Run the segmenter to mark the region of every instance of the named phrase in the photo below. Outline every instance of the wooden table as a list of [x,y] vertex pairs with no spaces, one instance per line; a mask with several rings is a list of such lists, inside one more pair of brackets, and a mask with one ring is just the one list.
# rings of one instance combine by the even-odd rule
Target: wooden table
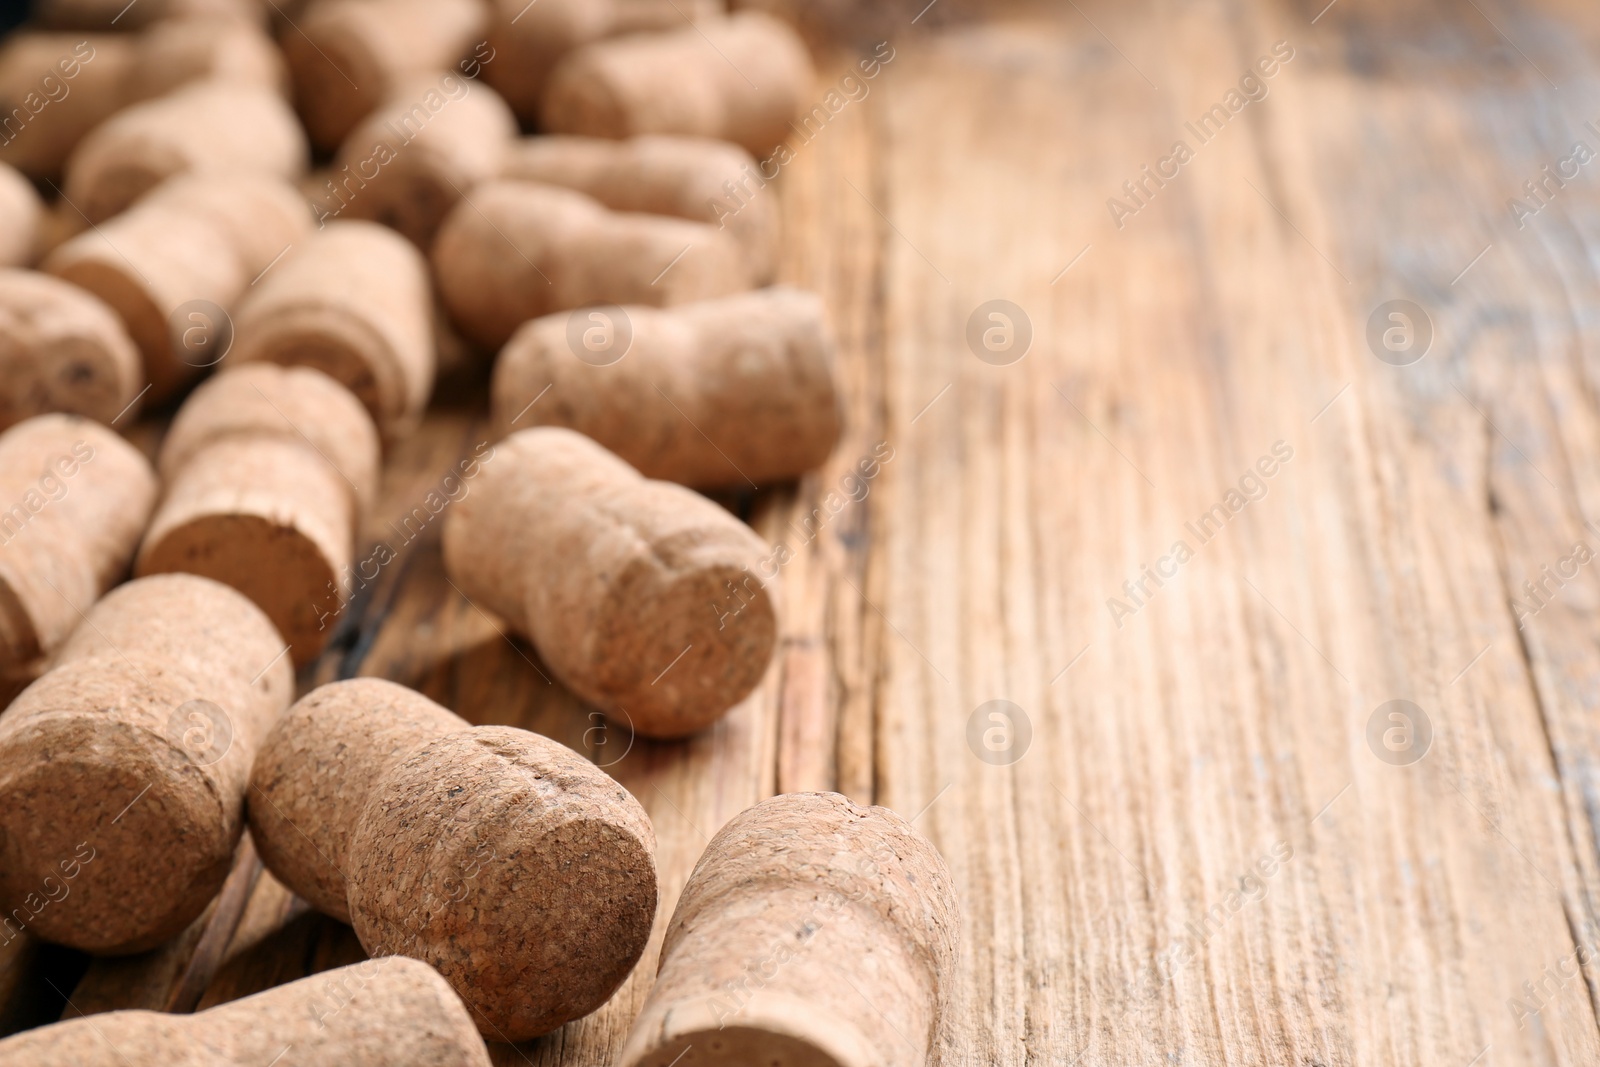
[[[1595,996],[1600,876],[1600,373],[1600,14],[1591,3],[1210,0],[1164,5],[1068,1],[973,22],[891,19],[892,61],[803,141],[773,187],[790,223],[785,278],[825,293],[838,327],[850,430],[831,463],[806,481],[728,500],[769,539],[788,543],[784,646],[763,687],[714,730],[686,744],[633,742],[548,681],[534,654],[454,591],[440,564],[437,523],[403,549],[394,526],[482,436],[481,373],[463,372],[419,435],[396,449],[369,536],[402,549],[357,600],[334,648],[302,681],[375,673],[415,686],[473,720],[535,728],[593,754],[646,804],[660,838],[664,919],[709,833],[774,790],[836,789],[911,816],[949,860],[964,907],[962,984],[945,1043],[945,1064],[1490,1066],[1600,1063]],[[361,956],[349,929],[311,914],[245,855],[220,903],[180,942],[147,958],[92,963],[21,939],[6,950],[9,1027],[65,1009],[207,1006]],[[656,948],[609,1006],[539,1043],[495,1050],[500,1064],[609,1064],[647,990]],[[830,59],[824,83],[839,86],[854,56]],[[973,313],[994,299],[1012,303],[1008,319]]]

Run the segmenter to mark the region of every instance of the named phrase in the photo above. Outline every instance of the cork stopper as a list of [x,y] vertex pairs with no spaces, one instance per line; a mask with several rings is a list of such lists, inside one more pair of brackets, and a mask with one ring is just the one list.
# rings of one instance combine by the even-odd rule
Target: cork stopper
[[472,1010],[483,1034],[514,1041],[545,1034],[602,1006],[631,971],[648,941],[657,905],[654,834],[643,808],[623,787],[574,752],[537,734],[505,727],[481,727],[437,738],[395,766],[376,787],[350,841],[350,907],[356,932],[369,952],[411,955],[436,966]]
[[[82,138],[128,103],[125,87],[138,59],[138,40],[122,35],[57,33],[21,30],[0,40],[0,114],[11,121],[5,132],[10,139],[0,143],[0,160],[34,179],[57,178],[69,156]],[[26,123],[18,123],[17,115],[28,116]]]
[[142,454],[110,430],[92,421],[56,413],[29,419],[0,434],[0,542],[0,673],[12,676],[31,674],[36,660],[55,651],[105,590],[123,576],[156,499],[156,477]]
[[[572,345],[571,314],[555,314],[524,324],[502,351],[495,368],[492,391],[496,430],[503,435],[522,425],[565,426],[594,439],[649,477],[702,487],[736,487],[790,480],[820,465],[834,449],[841,431],[840,405],[833,374],[833,343],[820,298],[789,288],[775,288],[662,310],[639,307],[622,309],[631,340],[619,360]],[[596,312],[595,323],[607,322],[607,312]]]
[[234,250],[249,281],[254,281],[294,245],[311,236],[313,217],[295,185],[273,176],[245,171],[233,171],[225,173],[183,174],[164,182],[140,202],[139,206],[168,208],[207,218],[223,232]]
[[255,760],[248,801],[251,833],[265,863],[283,883],[321,912],[350,923],[345,873],[350,869],[350,836],[377,782],[401,760],[435,738],[470,728],[467,722],[417,692],[383,679],[361,678],[321,686],[296,703],[271,731]]
[[144,380],[139,353],[114,312],[92,294],[51,276],[25,270],[0,270],[0,430],[31,417],[52,412],[67,412],[109,423],[134,405]]
[[[30,933],[90,952],[112,954],[143,951],[171,937],[197,917],[223,884],[243,825],[243,792],[256,746],[292,692],[293,678],[269,621],[242,596],[216,583],[185,576],[130,582],[94,605],[77,634],[57,654],[56,666],[21,694],[0,719],[0,900],[9,915],[26,906]],[[41,908],[36,896],[65,881],[70,890]]]
[[236,362],[261,361],[316,368],[342,384],[362,401],[388,438],[404,434],[417,422],[432,390],[435,354],[431,315],[432,301],[424,259],[408,241],[383,226],[361,221],[332,222],[297,247],[253,288],[234,313],[236,339],[232,359]]
[[215,79],[264,88],[285,97],[288,91],[288,73],[278,46],[259,26],[233,19],[204,16],[163,20],[152,25],[139,40],[139,60],[130,73],[126,88],[128,100],[145,100],[163,96],[190,82]]
[[[37,0],[32,6],[34,18],[42,25],[57,29],[130,32],[171,20],[198,18],[215,18],[259,26],[264,23],[264,13],[258,0],[144,0],[133,6],[113,0]],[[287,6],[289,0],[275,0]]]
[[123,109],[81,140],[67,163],[65,193],[92,222],[103,222],[170,177],[187,172],[252,171],[291,180],[307,169],[308,151],[303,132],[288,105],[271,89],[210,79],[189,85],[168,95]]
[[858,806],[839,794],[813,793],[778,796],[743,812],[717,834],[694,869],[665,935],[658,978],[621,1054],[621,1067],[666,1067],[681,1060],[702,1067],[755,1063],[780,1067],[921,1067],[929,1061],[947,999],[954,985],[959,917],[953,882],[939,854],[909,823],[887,808]]
[[587,45],[566,56],[550,75],[541,111],[545,130],[617,139],[646,134],[679,134],[731,141],[758,155],[766,155],[789,136],[789,125],[806,105],[816,76],[803,41],[787,24],[761,12],[746,11],[660,34],[628,36]]
[[486,347],[499,348],[524,321],[560,310],[608,304],[666,306],[738,292],[753,286],[742,251],[731,237],[706,224],[661,216],[612,212],[582,193],[533,183],[495,181],[479,187],[445,219],[433,249],[434,272],[444,304],[462,334]]
[[408,77],[455,69],[485,37],[487,19],[483,3],[474,0],[318,0],[297,21],[298,29],[281,37],[284,54],[292,72],[297,105],[313,144],[321,150],[335,150],[364,118],[385,102]]
[[444,526],[443,551],[447,572],[473,602],[498,613],[528,635],[555,675],[579,696],[650,737],[682,737],[706,728],[753,690],[767,670],[777,641],[776,588],[761,569],[767,548],[754,532],[720,507],[684,487],[647,479],[601,446],[570,429],[540,428],[517,432],[497,445],[494,462],[485,466],[475,492],[453,506]]
[[40,242],[44,211],[43,205],[33,187],[21,173],[8,165],[0,163],[0,268],[30,265]]
[[258,1067],[276,1053],[271,1067],[488,1067],[492,1062],[465,1006],[439,974],[420,961],[392,957],[330,970],[188,1016],[149,1011],[113,1011],[22,1032],[0,1043],[0,1063],[7,1067],[42,1064],[126,1066],[161,1064],[177,1067]]

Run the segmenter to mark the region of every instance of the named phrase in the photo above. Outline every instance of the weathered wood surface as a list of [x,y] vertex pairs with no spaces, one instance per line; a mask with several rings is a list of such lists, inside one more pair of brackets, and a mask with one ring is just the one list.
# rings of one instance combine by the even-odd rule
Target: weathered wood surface
[[[789,222],[786,279],[824,293],[840,330],[851,430],[827,470],[727,502],[796,554],[784,571],[787,637],[764,687],[710,734],[683,744],[635,742],[547,680],[535,655],[452,588],[439,562],[437,523],[406,545],[395,527],[484,432],[480,406],[447,401],[390,459],[382,506],[365,533],[399,552],[343,618],[335,647],[302,681],[375,673],[415,686],[474,721],[530,726],[593,754],[648,807],[660,840],[664,921],[707,836],[745,806],[778,789],[836,788],[914,816],[948,859],[963,897],[963,986],[944,1048],[946,1064],[1586,1065],[1600,1062],[1593,952],[1600,935],[1600,585],[1574,549],[1600,550],[1600,158],[1581,166],[1520,229],[1507,202],[1583,143],[1600,154],[1600,15],[1583,3],[1206,0],[1162,6],[1076,1],[964,25],[889,24],[894,61],[797,153],[776,186]],[[90,964],[67,1010],[210,1005],[360,957],[349,929],[312,913],[245,857],[221,916],[144,961]],[[610,1006],[547,1039],[495,1051],[501,1064],[609,1064],[648,988],[656,947]],[[1379,361],[1366,336],[1374,309],[1394,299],[1425,308],[1434,335],[1425,358],[1404,367]],[[1027,356],[1006,366],[980,361],[966,339],[972,311],[997,298],[1023,308],[1034,334]],[[0,954],[6,1025],[39,1010],[29,983],[74,972],[72,961],[20,941]],[[1251,102],[1203,141],[1189,128],[1280,41],[1293,50]],[[1409,753],[1373,714],[1396,698],[1419,706],[1431,733],[1424,755],[1415,714]],[[1182,140],[1194,156],[1135,201],[1122,190]],[[1011,728],[973,712],[992,699],[1020,707]],[[861,459],[890,453],[872,479],[846,480]]]

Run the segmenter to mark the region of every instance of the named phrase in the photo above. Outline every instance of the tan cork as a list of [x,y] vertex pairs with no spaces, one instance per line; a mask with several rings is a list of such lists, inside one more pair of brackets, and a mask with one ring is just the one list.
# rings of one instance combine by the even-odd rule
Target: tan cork
[[703,223],[655,215],[612,212],[593,199],[575,191],[528,182],[495,181],[482,185],[447,217],[432,250],[434,274],[444,304],[457,328],[472,341],[498,349],[524,321],[556,311],[604,304],[666,306],[738,292],[754,286],[741,249],[729,235]]
[[308,1067],[490,1067],[491,1060],[465,1006],[438,973],[419,961],[393,956],[327,971],[192,1015],[136,1010],[101,1013],[21,1033],[0,1043],[0,1067],[145,1067]]
[[[54,667],[20,695],[0,719],[0,905],[31,934],[93,953],[116,954],[146,950],[172,936],[197,917],[221,887],[244,825],[244,792],[256,746],[293,695],[293,676],[278,635],[264,615],[239,593],[201,577],[178,575],[138,580],[116,589],[89,610],[82,625],[57,653]],[[57,893],[65,879],[68,891],[44,905],[36,898]]]
[[251,832],[265,863],[282,882],[319,910],[347,923],[351,921],[345,872],[350,869],[350,836],[376,783],[401,760],[435,738],[471,728],[467,722],[417,692],[383,679],[362,678],[322,685],[296,703],[269,734],[254,762],[248,803]]
[[107,428],[82,418],[56,414],[29,419],[0,434],[0,675],[30,675],[40,657],[52,654],[101,595],[124,575],[157,496],[156,477],[142,454]]
[[474,492],[451,508],[442,535],[447,573],[468,597],[525,631],[556,676],[580,696],[646,737],[680,737],[704,729],[751,692],[767,670],[777,639],[776,587],[758,573],[767,547],[751,529],[717,505],[682,486],[647,479],[598,444],[568,429],[542,428],[518,431],[496,446],[495,462],[485,467]]
[[541,114],[548,131],[619,139],[645,134],[676,134],[729,140],[758,155],[766,155],[790,135],[789,125],[805,107],[816,76],[802,39],[786,24],[761,12],[743,12],[656,35],[635,35],[586,45],[564,58],[549,77]]
[[139,353],[114,311],[92,294],[50,275],[21,270],[0,270],[0,431],[33,416],[54,412],[77,414],[108,424],[120,415],[131,420],[144,379]]
[[552,135],[522,138],[508,152],[501,171],[504,178],[557,185],[580,191],[616,211],[674,216],[726,228],[743,248],[753,284],[768,284],[776,271],[780,218],[776,196],[760,192],[765,183],[754,157],[735,144],[692,137],[646,136],[620,141],[583,137]]
[[97,127],[77,145],[66,165],[64,194],[93,222],[102,222],[121,211],[166,179],[187,172],[218,173],[246,171],[292,180],[308,168],[308,150],[302,130],[287,103],[273,89],[209,79],[189,85],[160,98],[127,107]]
[[455,70],[485,38],[488,14],[481,0],[315,0],[296,21],[297,27],[280,38],[293,78],[298,109],[315,147],[324,150],[335,150],[363,119],[388,100],[402,83],[413,76]]
[[234,314],[236,341],[231,361],[260,361],[315,367],[341,383],[362,401],[388,437],[400,436],[417,423],[431,393],[436,360],[432,319],[432,300],[425,261],[412,244],[386,227],[363,221],[333,221],[296,248],[255,285]]
[[117,312],[140,351],[150,389],[146,400],[157,403],[229,355],[228,346],[236,334],[225,315],[262,271],[289,246],[303,243],[313,224],[309,211],[294,186],[272,176],[236,172],[223,175],[177,177],[159,187],[125,214],[67,240],[45,258],[42,268],[95,294]]
[[653,32],[680,28],[686,21],[708,18],[724,9],[720,0],[542,0],[534,6],[523,0],[492,0],[493,11],[488,41],[492,58],[483,64],[481,77],[503,95],[523,122],[534,125],[540,119],[540,108],[547,80],[558,61],[569,52],[591,42],[623,34]]
[[24,30],[13,33],[0,42],[0,121],[12,120],[5,132],[11,139],[0,145],[0,160],[37,179],[56,179],[73,149],[84,136],[129,102],[125,88],[138,62],[138,39],[125,35],[53,33]]
[[[200,18],[224,19],[262,27],[271,8],[257,0],[142,0],[133,6],[121,0],[35,0],[33,13],[39,24],[53,28],[101,32],[112,31],[126,32],[153,26],[169,20]],[[274,0],[285,5],[288,0]]]
[[335,198],[340,217],[366,219],[393,227],[426,252],[446,214],[478,185],[498,175],[505,153],[517,135],[516,119],[494,91],[454,73],[413,76],[399,83],[389,99],[347,136],[335,162]]
[[861,806],[834,792],[777,796],[741,813],[715,836],[686,885],[665,936],[657,980],[620,1056],[620,1067],[666,1067],[680,1060],[703,1067],[755,1064],[783,1067],[925,1067],[935,1044],[945,1004],[954,986],[959,914],[953,881],[934,847],[889,808]]
[[42,238],[44,206],[34,188],[22,174],[9,165],[0,162],[0,268],[30,265]]
[[190,82],[213,79],[263,87],[285,97],[288,92],[288,73],[278,46],[260,27],[236,20],[213,17],[169,19],[153,24],[140,38],[138,61],[131,72],[126,88],[129,100],[149,100],[171,92]]
[[[840,405],[833,373],[833,342],[821,300],[813,294],[786,288],[775,288],[662,310],[639,307],[622,309],[631,336],[620,359],[586,350],[567,313],[547,316],[524,325],[503,349],[495,367],[492,390],[495,427],[501,436],[521,426],[564,426],[590,436],[647,476],[702,488],[760,486],[793,479],[826,461],[841,433]],[[597,312],[596,325],[606,324],[608,312]]]
[[220,376],[189,398],[175,422],[173,440],[160,459],[168,488],[141,546],[135,569],[140,575],[179,572],[201,575],[238,589],[265,612],[290,646],[294,663],[304,664],[317,656],[333,633],[326,617],[347,591],[340,579],[351,563],[359,508],[371,498],[379,459],[378,432],[363,407],[338,384],[313,369],[248,364]]

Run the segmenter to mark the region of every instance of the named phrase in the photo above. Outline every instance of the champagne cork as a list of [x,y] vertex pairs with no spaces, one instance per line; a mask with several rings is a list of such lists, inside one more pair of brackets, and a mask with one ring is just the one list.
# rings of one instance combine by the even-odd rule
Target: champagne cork
[[703,488],[760,485],[793,479],[823,463],[839,440],[842,413],[833,375],[833,344],[820,298],[795,289],[775,288],[662,310],[639,307],[593,313],[597,328],[619,320],[610,350],[591,351],[572,327],[575,315],[557,314],[526,323],[503,349],[495,367],[492,390],[495,427],[502,436],[521,426],[565,426],[594,439],[649,477]]
[[57,29],[130,32],[171,20],[198,18],[224,19],[254,26],[264,26],[267,7],[258,0],[142,0],[132,5],[125,0],[35,0],[34,17],[43,25]]
[[433,265],[442,300],[458,330],[480,345],[498,349],[524,321],[559,310],[611,304],[665,306],[724,295],[753,287],[743,254],[732,238],[709,225],[661,216],[612,212],[582,193],[533,183],[496,181],[479,187],[447,216],[433,248]]
[[166,179],[187,172],[218,173],[243,170],[291,180],[307,169],[308,153],[303,132],[288,105],[272,90],[256,86],[211,80],[192,84],[163,97],[131,106],[110,118],[82,139],[67,162],[64,194],[93,222],[102,222],[121,211]]
[[619,139],[644,134],[679,134],[731,141],[760,156],[770,152],[789,136],[789,125],[807,104],[816,76],[803,42],[790,26],[761,12],[743,12],[662,34],[630,36],[586,45],[564,58],[550,75],[542,108],[543,125],[548,131]]
[[481,0],[316,0],[298,21],[298,27],[280,38],[294,82],[297,105],[313,144],[321,150],[335,150],[363,119],[388,100],[403,83],[419,74],[433,74],[458,67],[486,37],[487,13]]
[[80,35],[19,30],[0,42],[0,160],[35,179],[56,178],[79,140],[128,103],[126,84],[137,62],[138,43],[132,38],[102,34]]
[[295,664],[307,663],[321,652],[333,630],[326,622],[345,597],[341,576],[351,563],[358,510],[372,496],[379,456],[377,430],[355,397],[317,370],[249,363],[219,377],[194,394],[180,411],[159,465],[169,485],[140,549],[135,571],[141,575],[177,572],[201,575],[237,589],[260,608],[287,641]]
[[271,734],[256,761],[251,790],[251,830],[269,866],[286,882],[335,915],[347,916],[369,953],[410,955],[436,966],[471,1009],[484,1035],[518,1042],[550,1031],[603,1005],[635,965],[651,932],[657,900],[653,829],[638,802],[606,774],[570,750],[540,735],[505,727],[472,727],[424,697],[383,681],[364,679],[321,687],[299,703]]
[[752,155],[734,144],[688,137],[648,136],[622,141],[566,136],[542,136],[520,139],[507,154],[502,170],[503,178],[558,185],[584,193],[615,211],[665,215],[709,223],[727,231],[742,246],[753,285],[766,285],[775,275],[780,221],[776,198],[759,192],[766,183]]
[[292,245],[302,243],[311,230],[311,215],[296,189],[282,180],[262,174],[232,173],[221,175],[185,175],[167,182],[126,213],[66,241],[45,258],[42,268],[95,294],[117,312],[140,351],[150,388],[148,401],[160,401],[227,355],[235,333],[224,314],[271,263]]
[[740,814],[716,835],[688,880],[665,936],[657,980],[620,1056],[621,1067],[666,1067],[689,1055],[701,1067],[778,1063],[816,1067],[921,1067],[930,1062],[945,1006],[955,986],[959,913],[953,882],[936,849],[900,816],[886,808],[859,806],[836,793],[778,795]]
[[383,226],[362,221],[343,221],[330,223],[280,262],[239,305],[234,317],[237,338],[232,358],[237,362],[261,361],[315,367],[341,383],[362,401],[388,438],[403,435],[416,425],[432,390],[436,359],[432,319],[432,300],[425,261],[411,243]]
[[522,121],[531,125],[538,121],[545,86],[552,69],[564,55],[586,43],[624,34],[657,32],[681,27],[690,21],[708,18],[723,9],[718,0],[543,0],[531,6],[524,0],[494,0],[488,43],[494,60],[484,63],[482,77],[505,98]]
[[267,1067],[288,1067],[490,1067],[491,1059],[466,1007],[434,969],[416,960],[390,957],[330,970],[191,1015],[137,1010],[106,1012],[20,1033],[0,1043],[0,1067],[36,1067],[43,1064],[79,1067]]
[[41,241],[44,207],[33,187],[23,175],[10,166],[0,163],[0,268],[29,265],[32,261],[35,251]]
[[[183,575],[141,579],[116,589],[95,605],[55,657],[53,668],[21,693],[0,719],[0,900],[9,916],[26,915],[28,932],[88,952],[112,955],[146,950],[171,937],[194,920],[222,887],[244,824],[244,791],[256,746],[293,693],[293,676],[277,633],[264,615],[237,592],[203,578]],[[59,884],[69,880],[69,891],[55,899]]]
[[24,421],[0,435],[0,674],[15,676],[33,674],[38,660],[53,653],[98,598],[124,575],[157,496],[156,478],[144,456],[114,433],[94,422],[66,415],[44,415]]
[[498,613],[527,635],[556,676],[582,698],[648,737],[684,737],[708,726],[755,689],[773,656],[777,634],[776,588],[756,574],[766,546],[750,528],[712,502],[680,486],[649,480],[595,442],[564,428],[521,430],[496,446],[496,461],[483,469],[476,492],[452,506],[443,531],[444,564],[454,583],[475,603]]
[[356,128],[343,144],[336,161],[334,187],[340,217],[365,219],[385,223],[427,251],[447,212],[475,187],[498,174],[506,151],[517,135],[516,120],[501,99],[490,89],[452,73],[410,77],[397,86],[390,99]]
[[288,96],[288,72],[276,43],[260,27],[239,20],[217,17],[170,19],[156,23],[140,37],[138,61],[130,73],[127,90],[129,100],[146,100],[165,95],[190,82],[217,79],[269,89],[281,96]]
[[139,353],[114,312],[94,295],[49,275],[23,270],[0,270],[0,431],[25,419],[53,412],[77,414],[108,424],[135,404],[144,380]]

